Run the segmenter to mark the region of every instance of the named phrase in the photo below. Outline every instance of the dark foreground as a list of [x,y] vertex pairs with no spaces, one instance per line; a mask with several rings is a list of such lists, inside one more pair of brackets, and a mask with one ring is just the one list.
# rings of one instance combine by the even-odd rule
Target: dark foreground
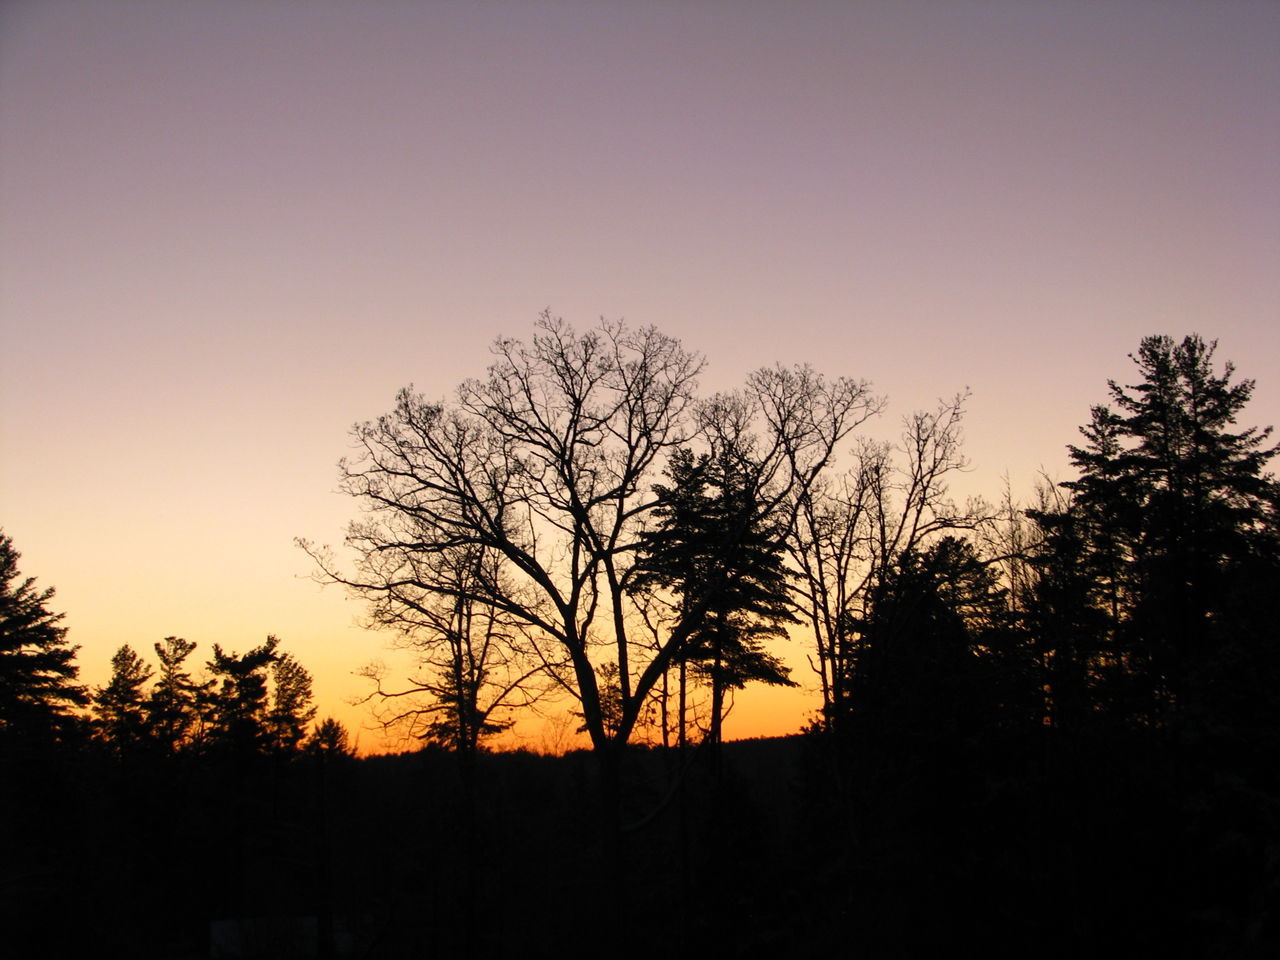
[[812,736],[726,744],[718,776],[711,756],[636,749],[623,771],[619,833],[602,817],[596,766],[589,756],[482,755],[469,777],[453,755],[435,751],[361,760],[298,758],[286,763],[198,764],[181,757],[115,759],[89,754],[12,761],[3,789],[3,918],[6,955],[51,957],[358,956],[370,958],[631,955],[796,956],[917,957],[963,950],[1052,958],[1100,955],[1242,957],[1275,955],[1280,897],[1280,810],[1275,744],[1158,733],[1068,738],[1046,733],[977,746],[901,741],[857,748]]

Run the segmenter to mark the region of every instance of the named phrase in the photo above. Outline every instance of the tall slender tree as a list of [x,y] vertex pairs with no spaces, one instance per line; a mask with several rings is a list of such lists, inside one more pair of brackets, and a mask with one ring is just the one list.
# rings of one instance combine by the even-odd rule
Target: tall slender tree
[[316,708],[312,702],[312,677],[291,653],[284,653],[271,666],[271,692],[270,707],[266,717],[266,732],[271,748],[279,754],[292,754],[297,750],[306,736],[310,725],[316,714]]
[[713,743],[720,741],[725,693],[752,681],[791,686],[787,668],[762,646],[765,639],[785,634],[785,625],[796,622],[788,595],[782,525],[765,510],[755,479],[758,475],[726,449],[697,457],[686,448],[676,452],[667,471],[670,483],[656,488],[661,504],[657,511],[660,526],[642,536],[639,565],[631,586],[634,591],[660,586],[676,597],[674,633],[684,638],[675,658],[707,678],[713,692],[709,735]]

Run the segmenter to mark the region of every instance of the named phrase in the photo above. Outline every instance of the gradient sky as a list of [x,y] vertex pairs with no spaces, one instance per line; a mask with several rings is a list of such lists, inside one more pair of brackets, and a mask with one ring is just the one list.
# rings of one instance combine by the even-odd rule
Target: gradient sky
[[[337,544],[355,505],[333,491],[350,424],[385,412],[405,383],[442,398],[464,377],[483,373],[495,335],[526,336],[543,307],[585,328],[602,315],[660,327],[709,357],[708,389],[735,387],[749,370],[778,361],[871,380],[893,405],[875,433],[891,434],[900,415],[969,385],[966,492],[1029,494],[1039,470],[1067,477],[1065,448],[1144,334],[1202,332],[1258,384],[1250,422],[1280,423],[1280,4],[1229,2],[418,2],[9,2],[0,11],[0,521],[23,555],[22,571],[55,588],[88,682],[105,682],[112,652],[125,641],[142,650],[169,633],[242,651],[273,632],[315,673],[321,709],[361,723],[342,702],[365,688],[350,672],[383,653],[384,638],[355,627],[359,605],[312,583],[295,535]],[[813,708],[811,695],[747,695],[726,727],[730,736],[793,732]]]

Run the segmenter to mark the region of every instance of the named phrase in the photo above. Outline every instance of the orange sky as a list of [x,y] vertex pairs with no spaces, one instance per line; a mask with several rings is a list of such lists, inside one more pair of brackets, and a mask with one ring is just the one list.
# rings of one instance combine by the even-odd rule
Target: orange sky
[[[495,335],[527,336],[544,306],[585,328],[602,315],[658,326],[708,356],[707,390],[736,386],[750,369],[780,361],[871,380],[893,403],[877,432],[892,436],[897,416],[968,385],[974,392],[967,424],[970,490],[997,496],[1004,474],[1025,494],[1041,468],[1063,475],[1064,449],[1144,334],[1203,332],[1258,383],[1253,421],[1280,422],[1280,177],[1280,6],[1270,3],[608,3],[66,2],[17,2],[0,7],[0,492],[0,522],[23,554],[23,571],[56,588],[88,682],[101,683],[121,642],[142,650],[169,633],[242,651],[273,632],[315,673],[321,708],[360,723],[342,704],[364,688],[351,672],[382,653],[382,639],[357,628],[358,606],[312,583],[294,536],[337,543],[355,508],[333,490],[350,423],[383,413],[407,382],[436,397],[483,370]],[[793,732],[813,710],[812,692],[745,694],[728,727],[731,735]]]

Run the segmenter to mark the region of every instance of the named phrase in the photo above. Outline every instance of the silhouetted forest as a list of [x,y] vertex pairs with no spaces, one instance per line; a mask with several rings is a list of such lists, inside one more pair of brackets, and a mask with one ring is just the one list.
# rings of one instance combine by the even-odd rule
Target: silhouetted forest
[[[447,405],[403,391],[392,414],[354,428],[360,455],[342,463],[343,484],[365,509],[346,537],[350,560],[306,542],[319,574],[364,600],[371,625],[391,630],[418,655],[419,673],[403,679],[368,670],[377,716],[421,745],[400,755],[355,758],[340,723],[316,720],[308,670],[273,637],[243,654],[166,637],[146,655],[121,647],[104,687],[85,689],[51,592],[19,574],[14,543],[0,534],[0,771],[4,940],[35,956],[466,956],[626,954],[914,957],[961,951],[1051,957],[1133,956],[1272,957],[1280,943],[1280,650],[1272,607],[1280,593],[1280,502],[1270,430],[1242,425],[1253,388],[1200,337],[1147,337],[1133,356],[1134,384],[1111,382],[1070,451],[1074,477],[1016,500],[953,502],[947,479],[965,464],[959,444],[964,395],[904,418],[899,443],[860,440],[856,430],[885,406],[866,383],[778,367],[754,373],[742,391],[701,399],[694,391],[702,361],[656,331],[606,324],[583,335],[545,315],[531,344],[499,340],[488,379],[465,382]],[[738,688],[798,681],[765,644],[786,637],[809,657],[822,691],[821,710],[790,738],[722,743],[722,719]],[[578,719],[591,747],[558,756],[492,751],[486,744],[519,717],[563,702]]]

